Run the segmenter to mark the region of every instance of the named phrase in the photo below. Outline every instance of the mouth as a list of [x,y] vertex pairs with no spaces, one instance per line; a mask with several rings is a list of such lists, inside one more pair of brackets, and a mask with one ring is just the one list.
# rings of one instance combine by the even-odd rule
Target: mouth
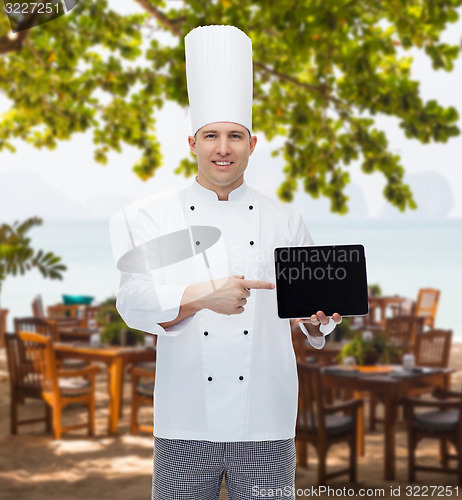
[[216,165],[222,167],[226,167],[232,164],[234,162],[224,161],[211,161]]

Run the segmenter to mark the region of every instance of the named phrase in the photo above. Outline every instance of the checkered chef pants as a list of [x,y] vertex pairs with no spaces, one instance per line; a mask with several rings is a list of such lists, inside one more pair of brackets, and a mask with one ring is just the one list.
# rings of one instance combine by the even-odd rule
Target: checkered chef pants
[[174,440],[155,437],[152,490],[152,500],[218,500],[224,474],[227,492],[230,500],[250,500],[263,498],[294,500],[296,455],[294,440],[259,441],[245,442],[218,442],[187,440]]

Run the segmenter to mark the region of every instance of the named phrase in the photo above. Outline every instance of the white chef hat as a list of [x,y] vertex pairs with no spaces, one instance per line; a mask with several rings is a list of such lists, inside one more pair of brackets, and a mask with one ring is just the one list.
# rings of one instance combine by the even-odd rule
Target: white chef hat
[[222,122],[232,122],[245,126],[251,133],[252,125],[252,94],[253,88],[252,65],[252,42],[246,34],[234,26],[216,25],[197,27],[185,36],[186,70],[188,93],[191,112],[192,131],[193,135],[201,128],[209,123]]

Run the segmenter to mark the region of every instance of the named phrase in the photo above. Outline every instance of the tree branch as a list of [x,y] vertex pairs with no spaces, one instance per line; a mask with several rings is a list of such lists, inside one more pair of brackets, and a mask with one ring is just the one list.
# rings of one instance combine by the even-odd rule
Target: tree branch
[[[329,89],[326,85],[317,86],[303,83],[288,75],[276,71],[258,62],[254,61],[254,66],[267,73],[277,77],[279,79],[290,82],[296,85],[321,94],[328,100],[333,102],[337,105],[347,107],[343,101],[331,95]],[[182,31],[178,29],[175,25],[178,20],[174,21],[169,19],[159,10],[149,3],[149,0],[134,0],[151,15],[167,28],[175,35],[181,37],[184,35]]]
[[283,73],[281,73],[262,64],[254,60],[254,67],[256,67],[267,73],[277,77],[278,79],[287,81],[296,85],[307,89],[319,93],[328,100],[329,100],[340,106],[347,107],[346,103],[345,103],[340,99],[334,96],[329,93],[329,88],[325,84],[323,85],[317,86],[301,82],[295,78]]
[[39,63],[44,71],[46,70],[46,66],[45,63],[41,57],[30,42],[29,40],[25,39],[23,44],[26,45],[36,58]]
[[[0,55],[15,51],[22,49],[24,42],[28,37],[31,28],[36,27],[35,22],[40,15],[38,9],[27,14],[20,24],[17,25],[16,33],[10,33],[1,37],[0,38]],[[45,0],[38,0],[36,4],[43,4]]]
[[164,13],[163,13],[152,5],[150,4],[149,0],[135,0],[140,6],[148,12],[151,16],[155,18],[175,35],[183,38],[183,32],[176,27],[173,21],[167,18]]
[[28,38],[29,30],[26,31],[21,31],[15,34],[11,34],[5,35],[0,37],[0,55],[15,51],[22,49],[24,41]]

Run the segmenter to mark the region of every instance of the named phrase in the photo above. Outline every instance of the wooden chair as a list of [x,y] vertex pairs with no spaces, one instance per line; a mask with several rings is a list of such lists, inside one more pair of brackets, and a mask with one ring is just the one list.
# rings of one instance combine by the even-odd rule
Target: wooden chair
[[138,424],[138,411],[141,405],[148,404],[152,409],[153,403],[153,394],[155,379],[155,363],[141,363],[131,367],[132,387],[131,410],[130,433],[135,436],[139,431],[144,432],[153,433],[153,425]]
[[439,290],[431,288],[423,288],[419,289],[417,301],[413,312],[414,316],[424,318],[424,322],[425,326],[429,326],[430,328],[434,328],[434,324],[436,316],[440,294]]
[[97,318],[100,308],[99,306],[85,306],[84,313],[84,327],[87,328],[93,328],[102,326],[98,322]]
[[44,318],[32,317],[25,317],[21,318],[14,318],[14,327],[16,334],[20,331],[24,331],[37,333],[46,336],[51,337],[55,342],[59,342],[59,331],[56,322],[51,321]]
[[45,315],[42,298],[41,295],[37,295],[33,300],[31,306],[32,304],[32,308],[33,316],[37,318],[43,318],[46,316]]
[[[23,352],[25,359],[26,372],[25,377],[33,379],[36,386],[40,386],[42,396],[52,413],[52,422],[54,438],[59,440],[62,433],[71,430],[82,428],[87,428],[90,436],[94,435],[95,381],[95,375],[100,371],[98,367],[92,365],[79,370],[57,370],[52,338],[35,333],[21,331],[18,335],[24,346]],[[74,403],[82,403],[88,406],[88,423],[63,427],[61,421],[61,413],[64,407]]]
[[10,387],[10,430],[11,434],[16,435],[18,431],[18,426],[41,422],[45,422],[47,432],[51,432],[51,414],[49,406],[45,404],[45,416],[40,418],[27,419],[19,420],[19,405],[24,405],[27,399],[43,400],[41,384],[38,379],[34,374],[31,364],[27,360],[22,343],[16,333],[6,333],[5,338],[6,353],[9,373]]
[[78,308],[82,306],[73,305],[67,306],[60,304],[55,304],[57,305],[47,307],[47,319],[51,320],[57,323],[58,327],[84,327],[84,319],[78,317]]
[[447,368],[449,363],[450,352],[452,341],[452,330],[433,329],[421,334],[416,337],[415,352],[415,364],[419,366]]
[[[436,368],[447,368],[449,364],[450,351],[452,340],[452,330],[430,330],[417,336],[414,353],[416,366]],[[407,395],[407,397],[416,397],[431,393],[434,388],[431,386],[425,386],[412,389]]]
[[333,342],[330,339],[324,348],[320,350],[313,348],[306,337],[300,329],[297,323],[291,323],[291,331],[293,348],[297,362],[308,363],[316,363],[321,366],[338,364],[338,355],[341,349],[339,342]]
[[413,352],[417,336],[421,334],[423,330],[424,319],[420,317],[416,317],[412,315],[401,315],[386,319],[385,328],[385,337],[389,343],[397,347],[405,354]]
[[[439,388],[434,391],[433,395],[436,399],[431,401],[412,398],[407,398],[403,401],[406,407],[408,442],[408,471],[409,481],[416,481],[416,471],[452,473],[458,475],[458,484],[462,486],[462,393],[449,391]],[[417,465],[415,453],[418,443],[422,438],[436,439],[440,441],[440,455],[441,467]],[[448,442],[454,444],[457,454],[448,454]],[[457,461],[457,467],[449,467],[449,460],[455,458]],[[415,410],[423,408],[431,411],[419,412]]]
[[[298,465],[307,466],[307,443],[312,444],[316,449],[319,463],[318,470],[318,483],[321,485],[325,484],[326,480],[340,475],[348,473],[350,482],[356,482],[357,442],[357,430],[358,412],[363,403],[360,399],[354,399],[335,405],[325,405],[323,398],[323,390],[320,370],[318,366],[304,363],[298,363],[299,391],[299,399],[296,432],[297,459]],[[347,442],[350,448],[349,467],[329,473],[326,470],[327,453],[330,446],[341,442]],[[341,415],[335,415],[340,412],[346,412]]]
[[[55,304],[57,305],[47,306],[47,314],[48,318],[55,320],[75,319],[79,321],[78,314],[79,309],[83,306],[77,305],[71,305]],[[80,321],[80,326],[83,326],[83,317]]]
[[[41,295],[37,295],[32,302],[32,310],[34,318],[47,319],[51,320],[59,324],[57,326],[74,326],[79,327],[83,322],[77,318],[73,317],[67,317],[65,313],[63,314],[61,310],[55,309],[57,306],[51,306],[47,309],[51,310],[53,317],[46,317],[45,314]],[[55,315],[55,311],[58,311]]]
[[302,331],[301,331],[299,327],[294,320],[290,320],[291,334],[293,347],[297,362],[305,362],[306,354],[306,343],[305,345],[306,338]]
[[389,306],[392,313],[392,317],[403,315],[412,315],[415,304],[414,300],[411,298],[404,298],[403,301],[398,304],[392,304]]
[[7,328],[7,325],[6,321],[7,319],[7,315],[9,311],[8,309],[0,309],[0,347],[1,347],[5,345],[5,341],[4,339]]
[[[383,328],[384,318],[381,317],[380,297],[369,296],[368,299],[369,310],[366,316],[362,317],[363,321],[363,325],[364,329],[370,329]],[[380,316],[380,319],[377,317]]]
[[[59,324],[55,321],[43,318],[27,317],[22,318],[14,318],[15,332],[18,333],[21,331],[37,333],[52,338],[55,343],[60,341],[59,327],[62,324]],[[68,358],[58,363],[58,368],[73,369],[79,369],[89,365],[88,361],[79,359]]]

